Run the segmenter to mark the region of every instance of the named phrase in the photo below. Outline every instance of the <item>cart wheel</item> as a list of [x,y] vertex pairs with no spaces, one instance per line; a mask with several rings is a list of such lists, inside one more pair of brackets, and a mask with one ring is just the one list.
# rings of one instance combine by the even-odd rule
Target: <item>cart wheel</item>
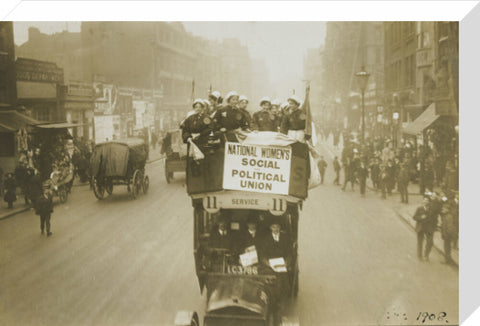
[[149,177],[147,176],[145,176],[143,182],[143,192],[145,195],[148,191],[149,187]]
[[106,183],[105,188],[105,189],[108,194],[108,195],[112,195],[113,191],[113,184],[110,180]]
[[66,189],[64,188],[66,187],[61,187],[61,190],[60,188],[58,192],[59,198],[61,203],[66,203],[68,198],[68,193]]
[[99,185],[97,178],[93,177],[92,176],[93,182],[92,180],[94,194],[96,198],[100,200],[103,199],[105,190],[101,185]]
[[142,180],[141,179],[141,174],[139,170],[136,170],[134,173],[133,178],[132,176],[131,190],[133,198],[136,199],[137,196],[140,190],[142,185],[141,184]]

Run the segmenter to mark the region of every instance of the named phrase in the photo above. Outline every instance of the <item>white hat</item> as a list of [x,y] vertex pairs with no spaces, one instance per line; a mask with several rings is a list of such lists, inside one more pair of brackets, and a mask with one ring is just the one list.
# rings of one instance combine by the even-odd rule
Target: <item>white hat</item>
[[199,103],[203,106],[205,107],[205,103],[203,99],[198,98],[194,100],[192,106],[192,107],[196,107],[194,106]]
[[239,102],[244,101],[246,101],[248,104],[248,100],[246,96],[244,95],[240,95],[239,100]]
[[231,97],[237,96],[237,97],[239,96],[237,92],[235,91],[230,91],[226,96],[226,101],[228,102]]
[[287,101],[290,100],[294,101],[295,102],[299,105],[301,104],[301,102],[299,98],[297,97],[299,96],[294,95],[290,95],[292,96],[288,97]]
[[214,91],[209,95],[211,96],[215,98],[215,99],[219,99],[221,97],[221,93],[218,91]]
[[281,102],[279,99],[275,99],[270,103],[273,105],[275,105],[280,106]]
[[260,101],[260,105],[261,105],[265,102],[271,103],[271,102],[269,97],[263,97]]

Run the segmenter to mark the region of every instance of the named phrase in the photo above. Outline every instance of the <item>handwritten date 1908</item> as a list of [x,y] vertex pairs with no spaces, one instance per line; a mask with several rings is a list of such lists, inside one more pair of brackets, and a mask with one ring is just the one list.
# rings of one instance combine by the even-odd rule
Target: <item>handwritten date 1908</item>
[[444,312],[440,312],[437,314],[430,313],[426,312],[419,312],[419,313],[416,319],[417,321],[421,321],[423,323],[427,323],[430,321],[439,321],[443,322],[448,323],[448,320],[446,318],[447,314]]

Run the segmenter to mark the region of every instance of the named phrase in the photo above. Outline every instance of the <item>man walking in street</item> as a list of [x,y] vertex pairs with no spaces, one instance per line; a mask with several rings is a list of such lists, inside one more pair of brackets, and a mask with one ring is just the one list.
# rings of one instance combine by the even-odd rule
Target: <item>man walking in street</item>
[[325,183],[324,182],[324,178],[326,169],[328,165],[326,161],[325,161],[323,156],[320,156],[318,163],[317,163],[321,178],[321,184]]
[[340,185],[340,181],[339,183],[340,178],[340,174],[341,166],[340,164],[337,156],[335,156],[333,163],[333,167],[336,174],[336,177],[334,181],[334,185]]
[[409,174],[409,170],[407,162],[404,162],[400,165],[399,170],[397,183],[398,185],[398,189],[400,193],[401,197],[401,202],[407,204],[408,204],[408,192]]
[[[430,252],[433,246],[433,236],[437,222],[437,217],[433,214],[431,206],[431,198],[425,194],[422,206],[418,207],[413,217],[416,222],[415,230],[417,234],[417,256],[420,261],[424,260],[424,261],[428,262]],[[423,244],[424,240],[426,240],[426,244],[424,249]]]
[[366,182],[368,175],[368,170],[363,160],[362,162],[361,160],[360,165],[357,170],[357,175],[359,180],[360,188],[360,193],[364,198],[365,194],[366,186]]
[[45,227],[46,226],[47,235],[48,237],[52,235],[52,233],[50,230],[50,223],[51,213],[53,213],[53,204],[52,199],[50,193],[48,189],[43,189],[43,195],[39,197],[36,201],[35,206],[36,214],[40,216],[40,221],[41,233],[43,236]]
[[455,209],[455,204],[452,199],[448,199],[448,202],[443,205],[441,210],[442,228],[441,232],[444,243],[445,264],[455,264],[451,256],[451,250],[455,243],[458,239],[459,228],[458,217],[458,210]]

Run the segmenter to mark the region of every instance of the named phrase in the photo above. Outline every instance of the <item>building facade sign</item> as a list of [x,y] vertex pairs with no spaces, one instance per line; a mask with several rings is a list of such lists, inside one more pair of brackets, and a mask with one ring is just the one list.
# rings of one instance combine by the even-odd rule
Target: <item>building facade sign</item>
[[17,81],[41,82],[48,83],[63,84],[63,70],[53,63],[40,61],[31,59],[21,58],[16,59],[16,73]]

